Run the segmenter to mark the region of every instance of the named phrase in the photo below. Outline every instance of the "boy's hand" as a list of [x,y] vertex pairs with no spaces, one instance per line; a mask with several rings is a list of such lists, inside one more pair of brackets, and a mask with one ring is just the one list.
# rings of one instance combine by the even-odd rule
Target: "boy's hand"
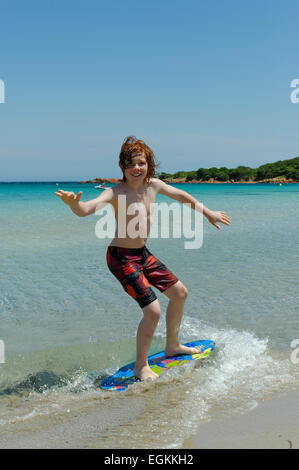
[[230,220],[229,216],[227,216],[226,212],[214,211],[209,211],[209,212],[206,216],[210,223],[220,230],[220,226],[216,223],[218,222],[222,223],[228,226],[230,225]]
[[76,196],[73,192],[67,191],[59,190],[54,194],[56,195],[66,204],[71,207],[77,204],[80,200],[81,196],[83,192],[81,190]]

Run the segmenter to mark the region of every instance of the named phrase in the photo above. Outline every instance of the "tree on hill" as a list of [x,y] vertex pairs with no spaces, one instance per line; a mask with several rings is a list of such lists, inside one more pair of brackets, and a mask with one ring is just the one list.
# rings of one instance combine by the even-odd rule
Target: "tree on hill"
[[256,169],[241,165],[235,168],[230,169],[225,167],[215,168],[217,167],[205,168],[200,168],[196,171],[179,171],[174,174],[162,173],[159,176],[160,179],[165,179],[169,178],[174,179],[180,179],[185,178],[187,182],[193,180],[204,181],[208,181],[212,178],[217,181],[230,181],[228,180],[241,181],[255,180],[257,181],[279,177],[282,177],[299,181],[299,157],[294,157],[296,158],[285,160],[280,160],[276,162],[264,164],[257,168]]

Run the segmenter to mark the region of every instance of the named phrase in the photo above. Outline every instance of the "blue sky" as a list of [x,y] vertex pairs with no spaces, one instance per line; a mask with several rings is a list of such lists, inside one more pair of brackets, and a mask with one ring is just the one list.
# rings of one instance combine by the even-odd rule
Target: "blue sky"
[[74,0],[10,1],[0,3],[0,78],[5,82],[5,103],[0,105],[0,181],[42,181],[90,179],[97,176],[119,177],[118,158],[121,143],[130,133],[145,140],[153,149],[160,164],[160,171],[173,172],[183,169],[192,170],[201,167],[246,165],[255,167],[259,164],[299,156],[299,105],[290,101],[291,81],[299,77],[298,48],[299,39],[298,26],[299,4],[297,0],[274,1],[264,0],[237,1],[233,0],[200,1],[154,0],[150,2],[131,0]]

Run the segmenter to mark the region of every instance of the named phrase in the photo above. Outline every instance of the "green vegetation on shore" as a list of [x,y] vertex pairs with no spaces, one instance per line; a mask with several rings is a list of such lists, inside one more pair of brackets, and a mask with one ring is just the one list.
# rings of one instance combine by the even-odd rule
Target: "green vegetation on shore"
[[173,174],[163,172],[158,175],[159,178],[166,181],[173,180],[184,180],[188,182],[192,181],[211,182],[217,181],[222,182],[238,182],[242,181],[247,182],[259,182],[271,180],[287,180],[290,182],[295,181],[299,182],[299,156],[292,159],[280,161],[264,164],[257,168],[252,168],[245,166],[239,166],[236,168],[230,168],[222,167],[218,168],[214,167],[210,168],[200,168],[194,171],[179,171]]
[[[236,168],[230,168],[224,167],[200,168],[194,171],[179,171],[173,174],[162,172],[156,176],[166,182],[174,183],[179,182],[191,182],[198,183],[202,182],[217,183],[236,183],[240,182],[257,183],[261,182],[268,183],[286,183],[299,182],[299,156],[292,159],[280,161],[264,164],[257,168],[252,168],[245,166],[239,166]],[[121,180],[113,178],[104,178],[98,177],[88,181],[80,181],[79,183],[117,183]]]

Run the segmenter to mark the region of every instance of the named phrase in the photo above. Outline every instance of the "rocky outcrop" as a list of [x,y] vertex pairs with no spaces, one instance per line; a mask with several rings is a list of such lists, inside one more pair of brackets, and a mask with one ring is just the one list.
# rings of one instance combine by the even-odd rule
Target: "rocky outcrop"
[[79,181],[79,183],[84,184],[94,184],[111,183],[119,183],[121,180],[122,179],[108,178],[109,179],[105,178],[98,177],[91,180],[85,181]]
[[[171,183],[176,184],[181,183],[202,184],[200,183],[219,184],[232,183],[236,184],[240,183],[242,184],[271,183],[285,184],[290,183],[297,183],[292,179],[287,179],[283,177],[275,177],[277,178],[272,178],[261,180],[243,180],[237,181],[233,180],[223,181],[215,180],[214,178],[210,178],[208,181],[190,180],[186,181],[186,178],[167,178],[163,180],[167,183]],[[104,178],[98,177],[91,180],[85,181],[79,181],[79,183],[84,184],[96,184],[111,183],[115,184],[119,183],[122,179],[108,178]]]
[[280,184],[295,183],[299,181],[295,181],[292,179],[287,179],[283,177],[275,177],[277,178],[272,178],[261,180],[242,180],[236,181],[232,179],[232,180],[223,181],[215,180],[214,178],[210,178],[210,179],[205,181],[193,180],[195,179],[186,181],[186,178],[182,178],[178,179],[167,178],[163,180],[167,183],[180,183],[203,184],[246,184],[269,183],[275,183]]

